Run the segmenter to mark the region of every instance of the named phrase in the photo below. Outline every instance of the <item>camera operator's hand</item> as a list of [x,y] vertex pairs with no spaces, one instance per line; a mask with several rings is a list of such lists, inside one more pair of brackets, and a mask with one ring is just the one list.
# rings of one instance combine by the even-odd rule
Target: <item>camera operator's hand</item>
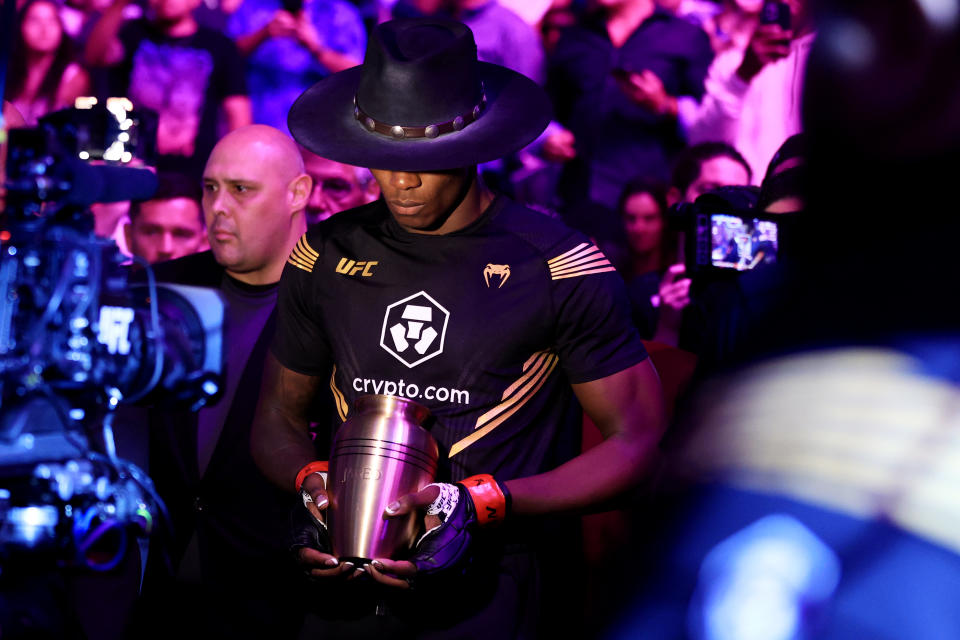
[[690,304],[689,292],[692,280],[685,277],[685,264],[679,263],[669,267],[661,280],[658,293],[661,309],[670,309],[680,311]]
[[324,514],[329,503],[323,478],[318,474],[310,474],[303,482],[302,489],[304,496],[304,509],[297,507],[291,517],[293,542],[291,547],[296,553],[299,562],[307,574],[316,578],[330,577],[348,573],[355,573],[355,566],[349,562],[340,563],[331,553],[331,547]]
[[779,24],[761,24],[756,27],[744,55],[743,61],[737,71],[737,75],[748,84],[767,64],[786,57],[790,52],[790,43],[793,37],[793,30],[784,30]]

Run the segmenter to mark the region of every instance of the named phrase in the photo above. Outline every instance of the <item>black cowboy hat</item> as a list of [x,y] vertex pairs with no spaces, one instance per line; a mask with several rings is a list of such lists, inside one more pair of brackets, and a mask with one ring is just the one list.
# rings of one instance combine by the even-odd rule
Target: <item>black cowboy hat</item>
[[312,86],[297,99],[288,114],[288,126],[294,138],[309,150],[322,157],[357,166],[396,171],[424,171],[460,168],[498,159],[529,144],[546,128],[552,111],[547,96],[537,84],[522,75],[501,66],[477,61],[473,32],[460,22],[430,19],[403,19],[383,23],[373,28],[363,64],[332,75]]

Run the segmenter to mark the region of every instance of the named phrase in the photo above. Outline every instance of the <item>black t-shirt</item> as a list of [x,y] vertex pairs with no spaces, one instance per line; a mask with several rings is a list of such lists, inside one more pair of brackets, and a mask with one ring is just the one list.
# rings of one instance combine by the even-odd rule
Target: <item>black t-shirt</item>
[[[198,422],[197,461],[201,476],[208,464],[232,405],[235,393],[256,393],[257,389],[238,389],[238,383],[252,353],[276,305],[278,287],[276,283],[264,285],[252,285],[239,281],[224,273],[222,283],[219,288],[229,311],[229,322],[225,323],[223,343],[227,345],[224,368],[224,392],[220,401],[199,411]],[[263,367],[258,361],[254,366]]]
[[588,198],[614,209],[625,182],[635,175],[658,176],[666,180],[673,156],[684,146],[674,117],[657,115],[630,100],[617,84],[615,71],[639,72],[648,70],[658,75],[668,95],[702,97],[704,90],[704,79],[714,54],[704,31],[662,9],[657,9],[618,48],[611,42],[604,20],[593,17],[564,31],[550,60],[549,87],[560,120],[575,136],[579,156],[566,165],[565,179],[560,186],[571,203]]
[[284,366],[301,373],[329,378],[341,421],[347,417],[355,397],[375,393],[404,396],[426,405],[436,418],[431,430],[441,446],[440,478],[454,481],[475,473],[492,473],[503,479],[529,476],[555,467],[579,453],[581,411],[569,385],[604,378],[642,361],[647,354],[632,323],[622,281],[603,254],[588,239],[557,221],[498,197],[477,221],[454,233],[439,236],[409,233],[393,219],[382,200],[330,218],[306,232],[291,255],[281,280],[274,354]]
[[209,154],[218,138],[217,112],[225,97],[247,94],[243,63],[234,42],[221,33],[202,26],[192,35],[180,38],[171,38],[161,33],[145,19],[125,23],[118,36],[124,48],[124,62],[117,68],[118,86],[114,89],[129,98],[135,106],[148,107],[158,112],[158,169],[173,170],[200,177]]

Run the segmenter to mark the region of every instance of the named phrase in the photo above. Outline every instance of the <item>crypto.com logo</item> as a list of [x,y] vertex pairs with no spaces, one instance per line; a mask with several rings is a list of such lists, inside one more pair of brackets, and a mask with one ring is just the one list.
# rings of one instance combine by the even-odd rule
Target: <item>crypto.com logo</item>
[[407,366],[412,368],[442,352],[449,312],[425,292],[421,291],[388,306],[385,313],[380,344],[383,348]]

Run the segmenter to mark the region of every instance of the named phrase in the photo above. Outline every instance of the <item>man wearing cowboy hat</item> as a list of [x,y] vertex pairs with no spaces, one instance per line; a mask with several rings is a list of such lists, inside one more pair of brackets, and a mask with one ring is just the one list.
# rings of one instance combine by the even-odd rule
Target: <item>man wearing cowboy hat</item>
[[[282,276],[277,333],[255,420],[252,447],[259,466],[279,486],[307,493],[319,509],[326,508],[324,446],[315,451],[305,415],[314,395],[329,387],[343,422],[357,396],[374,393],[403,396],[429,407],[435,421],[430,430],[441,446],[439,484],[396,500],[383,517],[424,510],[427,530],[408,559],[378,559],[359,568],[331,556],[321,528],[301,540],[300,562],[329,589],[329,601],[377,602],[408,632],[421,636],[530,637],[541,627],[540,593],[577,555],[574,526],[558,515],[584,511],[632,488],[643,472],[659,438],[664,418],[658,377],[631,322],[623,285],[610,263],[589,240],[555,221],[490,193],[478,179],[475,165],[507,155],[535,139],[549,121],[549,101],[533,82],[500,66],[478,62],[472,33],[460,22],[396,20],[374,28],[363,65],[330,76],[304,93],[290,111],[288,126],[299,143],[317,154],[348,164],[370,167],[383,193],[378,201],[334,216],[306,232],[292,253]],[[605,442],[580,455],[581,406],[603,432]],[[323,615],[346,617],[339,603]],[[364,601],[363,588],[377,589],[376,598]]]

